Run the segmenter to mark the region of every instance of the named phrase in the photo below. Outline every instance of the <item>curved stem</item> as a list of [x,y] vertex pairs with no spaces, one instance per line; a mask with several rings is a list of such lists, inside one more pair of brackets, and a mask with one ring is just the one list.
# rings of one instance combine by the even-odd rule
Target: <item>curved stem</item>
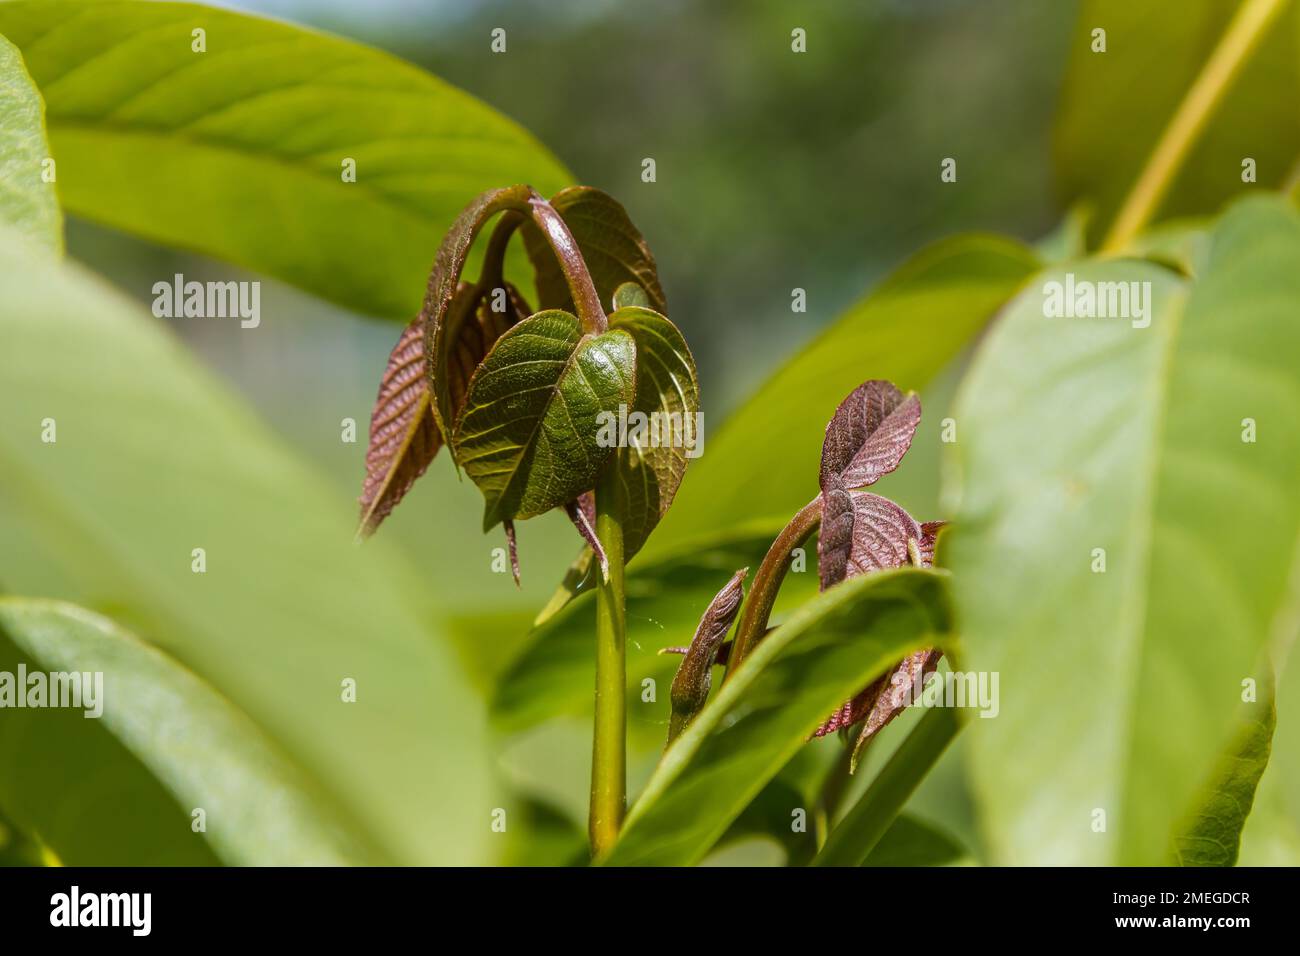
[[527,219],[522,213],[507,209],[498,221],[490,237],[486,248],[478,285],[480,292],[484,293],[504,285],[504,261],[509,242],[515,231]]
[[1102,252],[1114,252],[1125,247],[1150,220],[1186,159],[1191,147],[1269,26],[1291,0],[1247,0],[1238,9],[1220,42],[1185,95],[1138,179],[1125,201],[1102,245]]
[[796,514],[776,538],[766,554],[755,575],[728,658],[724,681],[730,678],[741,662],[753,649],[766,630],[769,618],[782,582],[788,570],[792,551],[804,543],[820,525],[822,514],[822,500],[819,494]]
[[581,252],[567,225],[557,211],[542,196],[534,194],[528,201],[532,217],[549,243],[559,262],[575,304],[578,317],[587,333],[600,334],[608,329],[608,320]]
[[608,578],[598,583],[596,611],[596,678],[589,830],[592,854],[596,856],[609,849],[617,838],[626,807],[626,660],[623,533],[622,528],[623,500],[616,468],[608,467],[601,477],[595,491],[596,511],[596,531],[608,562]]

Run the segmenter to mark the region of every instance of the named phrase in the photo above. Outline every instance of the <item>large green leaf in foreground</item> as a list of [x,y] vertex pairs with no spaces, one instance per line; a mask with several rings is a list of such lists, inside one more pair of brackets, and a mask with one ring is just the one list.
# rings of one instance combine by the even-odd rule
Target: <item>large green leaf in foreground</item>
[[[11,820],[21,824],[67,865],[155,864],[324,865],[372,862],[377,858],[350,835],[300,774],[243,714],[186,669],[103,618],[62,602],[0,597],[0,671],[16,674],[21,663],[28,673],[101,674],[102,695],[93,702],[99,717],[84,717],[90,699],[81,699],[82,708],[7,709],[0,724],[0,801]],[[203,832],[195,832],[195,809],[202,809]]]
[[[294,457],[153,319],[74,266],[23,253],[0,237],[0,315],[4,316],[0,384],[0,527],[19,529],[31,552],[0,540],[0,580],[11,593],[52,593],[33,570],[49,569],[60,596],[94,608],[112,604],[114,617],[197,673],[257,723],[305,772],[322,782],[394,858],[404,862],[447,863],[478,861],[491,831],[482,709],[428,622],[433,619],[414,574],[382,540],[353,548],[354,508]],[[224,335],[257,336],[231,320]],[[346,681],[355,681],[356,702],[345,702]]]
[[911,650],[945,644],[949,629],[944,573],[904,568],[850,578],[804,605],[783,625],[763,640],[669,749],[629,815],[619,840],[602,862],[614,865],[682,865],[699,861],[759,791],[805,743],[827,714]]
[[[1009,299],[1038,263],[1032,251],[1017,242],[989,236],[966,236],[943,241],[919,253],[773,375],[715,434],[706,429],[702,457],[692,463],[675,502],[649,545],[652,553],[679,545],[686,538],[724,529],[756,517],[790,516],[818,492],[817,469],[826,423],[845,395],[869,378],[889,379],[905,390],[924,391],[972,340],[994,312]],[[938,408],[928,408],[909,464],[900,473],[904,480],[924,467],[922,451],[937,446],[942,416]],[[902,496],[902,503],[928,512],[933,503]]]
[[44,163],[50,154],[43,123],[44,108],[40,94],[33,85],[17,49],[0,34],[0,142],[0,221],[40,244],[56,250],[63,249],[62,216],[52,183],[43,178]]
[[[75,1],[0,3],[0,32],[20,48],[45,99],[60,196],[69,211],[164,243],[197,250],[266,273],[362,312],[403,319],[415,315],[439,240],[468,199],[490,188],[528,181],[547,194],[570,178],[555,158],[516,124],[454,87],[386,53],[292,25],[192,4]],[[196,29],[204,31],[205,52],[194,51]],[[348,160],[355,162],[355,181],[345,181]]]
[[1151,264],[1128,262],[1080,263],[1071,268],[1076,280],[1149,282],[1153,301],[1149,328],[1122,318],[1045,318],[1044,282],[1064,279],[1064,269],[1039,277],[1010,310],[980,352],[965,383],[957,415],[963,438],[953,446],[949,514],[956,519],[947,553],[970,668],[1000,672],[1003,701],[998,719],[973,722],[970,763],[994,860],[1006,864],[1166,863],[1176,823],[1191,812],[1230,745],[1247,679],[1264,686],[1266,644],[1285,640],[1300,611],[1296,565],[1300,533],[1300,321],[1300,215],[1280,198],[1259,198],[1234,207],[1214,229],[1197,280],[1186,280]]

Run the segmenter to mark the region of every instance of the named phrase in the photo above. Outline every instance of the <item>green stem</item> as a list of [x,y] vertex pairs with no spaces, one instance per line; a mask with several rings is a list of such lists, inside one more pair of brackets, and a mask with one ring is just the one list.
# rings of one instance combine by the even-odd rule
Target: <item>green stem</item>
[[1222,38],[1169,122],[1140,176],[1126,199],[1102,245],[1102,252],[1116,252],[1123,249],[1149,221],[1184,163],[1194,143],[1256,46],[1290,0],[1247,0],[1238,9]]
[[766,554],[755,575],[728,658],[724,682],[731,677],[741,662],[754,648],[767,629],[768,621],[781,585],[789,567],[791,554],[794,549],[802,545],[820,525],[822,510],[821,498],[819,494],[798,512],[776,538]]
[[596,856],[608,850],[617,838],[626,807],[626,666],[623,528],[623,501],[616,468],[608,467],[595,489],[596,513],[596,531],[608,561],[608,578],[598,584],[596,603],[596,678],[589,830],[592,854]]
[[883,767],[862,797],[831,832],[825,844],[812,862],[812,866],[860,866],[895,819],[905,803],[955,737],[963,723],[957,708],[937,707],[927,711]]

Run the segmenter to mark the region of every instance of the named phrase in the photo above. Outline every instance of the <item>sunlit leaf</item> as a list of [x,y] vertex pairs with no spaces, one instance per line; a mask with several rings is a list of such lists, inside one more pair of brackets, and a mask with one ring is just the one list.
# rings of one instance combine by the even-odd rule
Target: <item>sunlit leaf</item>
[[406,321],[417,313],[433,253],[467,198],[504,184],[529,182],[547,194],[572,180],[557,160],[528,133],[490,107],[410,64],[378,50],[283,22],[188,3],[71,0],[0,3],[0,32],[21,50],[45,101],[61,200],[72,213],[172,246],[191,249],[271,275],[360,312]]
[[1017,703],[972,733],[970,766],[994,861],[1005,864],[1165,863],[1173,832],[1230,742],[1244,680],[1257,679],[1262,649],[1296,621],[1295,563],[1300,532],[1300,431],[1300,330],[1294,306],[1300,299],[1300,218],[1289,202],[1263,197],[1235,205],[1214,228],[1205,265],[1192,280],[1150,264],[1130,261],[1083,262],[1069,267],[1075,282],[1134,283],[1128,317],[1048,318],[1044,303],[1065,270],[1045,273],[1013,304],[979,352],[956,413],[966,432],[952,449],[949,496],[954,523],[943,539],[962,621],[968,668],[999,673],[1003,687],[1016,687]]
[[47,175],[47,162],[51,154],[46,140],[43,101],[26,70],[21,53],[0,34],[0,102],[5,106],[0,112],[0,221],[40,245],[58,252],[63,249],[63,229],[62,214],[54,189],[54,179]]

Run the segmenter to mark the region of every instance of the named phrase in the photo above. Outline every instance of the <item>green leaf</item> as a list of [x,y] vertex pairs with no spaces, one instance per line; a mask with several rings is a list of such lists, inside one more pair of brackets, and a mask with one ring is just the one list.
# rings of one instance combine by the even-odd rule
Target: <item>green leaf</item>
[[[989,236],[966,236],[942,241],[919,253],[771,377],[708,441],[657,535],[652,550],[671,548],[686,538],[726,528],[759,516],[789,516],[818,491],[818,464],[824,435],[819,423],[829,421],[841,400],[867,378],[889,379],[905,390],[927,387],[972,340],[995,310],[1010,298],[1037,265],[1033,252],[1017,242]],[[905,464],[901,472],[884,480],[878,490],[897,487],[909,467]],[[936,444],[940,421],[935,409],[927,412]],[[929,443],[923,432],[911,457],[917,460],[921,446]],[[780,449],[780,453],[761,456],[762,449]]]
[[4,102],[4,110],[0,114],[0,223],[4,223],[40,245],[57,252],[63,250],[63,219],[52,181],[46,181],[44,164],[51,154],[45,135],[44,104],[25,67],[21,53],[4,36],[0,36],[0,102]]
[[[618,288],[628,282],[637,286],[648,301],[640,304],[666,315],[666,303],[653,256],[647,244],[620,203],[599,189],[586,186],[573,186],[562,190],[550,199],[550,203],[559,213],[578,244],[602,303],[613,303]],[[574,311],[572,296],[554,253],[538,228],[530,222],[521,229],[530,259],[534,267],[540,308]]]
[[[703,449],[703,437],[698,423],[699,387],[694,360],[680,331],[666,318],[653,310],[637,307],[619,309],[610,316],[610,329],[626,331],[636,343],[636,396],[630,412],[643,414],[655,427],[640,434],[639,439],[619,448],[617,462],[625,506],[623,521],[625,561],[640,550],[671,505],[692,456]],[[629,432],[636,432],[635,423]]]
[[[193,249],[276,277],[363,313],[407,321],[416,313],[433,253],[467,197],[504,184],[528,182],[549,193],[572,179],[555,158],[520,127],[467,94],[384,52],[285,23],[192,4],[74,1],[0,3],[0,32],[21,49],[45,103],[62,202],[73,213],[170,245]],[[204,30],[205,52],[194,52],[195,30]],[[355,182],[345,175],[355,161]]]
[[[661,749],[669,720],[669,686],[678,662],[676,657],[658,654],[663,647],[686,644],[715,593],[739,567],[758,565],[781,526],[765,522],[741,526],[730,533],[685,542],[678,550],[633,566],[625,579],[629,695],[629,733],[634,746]],[[528,643],[499,677],[490,710],[494,727],[508,733],[523,731],[559,715],[586,715],[591,713],[594,666],[591,643],[595,625],[594,591],[588,582],[571,604],[535,629]],[[815,555],[809,555],[804,572],[788,574],[781,599],[791,607],[816,593]],[[652,678],[660,690],[654,702],[642,701],[641,683]]]
[[[1087,0],[1081,7],[1066,73],[1054,142],[1055,162],[1064,199],[1085,202],[1091,207],[1089,234],[1095,243],[1108,227],[1183,98],[1205,64],[1243,0],[1203,3],[1147,4],[1116,0]],[[1300,9],[1291,3],[1289,11],[1276,21],[1230,87],[1194,145],[1158,212],[1161,217],[1216,212],[1227,200],[1255,189],[1282,185],[1300,151],[1300,118],[1293,104],[1300,86],[1300,59],[1297,55]],[[1257,184],[1242,182],[1242,161],[1249,156],[1257,163]],[[1106,29],[1106,52],[1093,52],[1093,29]]]
[[530,317],[504,333],[474,373],[454,437],[458,461],[485,496],[484,531],[504,520],[532,517],[563,505],[591,487],[615,447],[601,443],[600,428],[603,413],[617,417],[619,406],[633,401],[636,375],[636,350],[633,337],[617,328],[598,335],[584,334],[578,319],[570,313],[550,309]]
[[1150,282],[1149,328],[1122,318],[1045,318],[1046,282],[1065,280],[1061,269],[1042,275],[1009,310],[985,343],[964,384],[956,416],[965,432],[952,449],[946,490],[954,528],[944,544],[971,668],[998,672],[1018,702],[972,732],[970,765],[994,861],[1003,864],[1164,863],[1174,827],[1228,745],[1244,679],[1257,678],[1261,651],[1276,631],[1293,628],[1298,606],[1296,557],[1300,531],[1300,431],[1300,325],[1294,319],[1300,292],[1300,216],[1283,200],[1259,198],[1234,207],[1213,230],[1205,267],[1193,282],[1146,263],[1109,260],[1073,264],[1074,281]]
[[[76,674],[83,689],[80,708],[6,709],[0,728],[0,761],[9,771],[0,776],[0,805],[67,865],[151,864],[334,865],[378,862],[372,851],[346,830],[327,803],[246,716],[189,671],[104,618],[63,602],[0,597],[0,670],[15,676],[22,665],[27,675]],[[202,808],[205,833],[193,832],[193,809]]]
[[1198,798],[1196,808],[1174,836],[1173,855],[1176,864],[1184,866],[1233,866],[1237,860],[1242,829],[1250,813],[1259,781],[1268,763],[1276,721],[1275,707],[1271,693],[1265,699],[1243,705],[1247,712],[1228,750],[1222,754],[1203,795]]
[[899,569],[851,578],[802,606],[788,621],[764,639],[666,753],[629,815],[618,841],[603,862],[614,865],[683,865],[699,861],[762,788],[801,747],[830,711],[910,651],[943,643],[950,633],[943,573],[918,569]]
[[[353,505],[297,459],[151,317],[75,265],[33,256],[0,235],[0,315],[4,316],[6,354],[23,357],[0,367],[0,526],[17,529],[35,553],[0,547],[0,579],[11,592],[34,591],[32,564],[52,570],[41,576],[40,590],[97,609],[112,601],[114,617],[200,676],[251,718],[400,863],[466,863],[480,859],[490,837],[481,813],[490,796],[483,712],[436,629],[420,576],[382,539],[360,550],[352,545]],[[257,336],[234,323],[216,335]],[[344,702],[345,681],[355,681],[356,701]],[[205,573],[194,572],[201,547]]]
[[831,832],[826,843],[812,863],[817,866],[860,866],[869,861],[870,855],[890,829],[900,811],[921,781],[939,759],[962,726],[958,709],[950,707],[938,707],[925,713],[908,736],[898,747],[859,800]]
[[903,813],[897,817],[889,828],[881,837],[862,865],[870,867],[899,867],[938,866],[955,863],[967,856],[965,849],[947,834],[912,816]]

